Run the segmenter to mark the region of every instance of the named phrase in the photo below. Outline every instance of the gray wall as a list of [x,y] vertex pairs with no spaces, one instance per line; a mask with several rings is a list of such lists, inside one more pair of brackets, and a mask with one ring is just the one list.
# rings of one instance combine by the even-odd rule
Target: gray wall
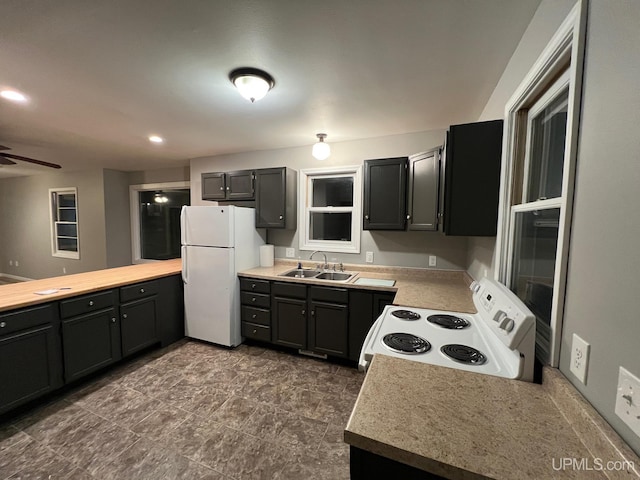
[[[444,130],[437,130],[338,143],[332,143],[329,136],[327,140],[331,145],[332,151],[331,156],[326,161],[317,161],[311,155],[312,135],[310,135],[310,144],[304,147],[259,151],[199,158],[191,160],[191,205],[211,205],[212,203],[201,200],[201,188],[200,175],[204,172],[229,171],[244,169],[286,166],[296,170],[344,165],[360,165],[365,159],[404,156],[430,149],[442,144],[444,137]],[[374,264],[391,265],[428,268],[428,255],[436,255],[438,259],[437,269],[465,269],[467,260],[467,237],[446,237],[438,232],[375,232],[363,231],[361,238],[361,254],[347,254],[329,253],[328,258],[348,263],[365,264],[365,251],[374,251]],[[308,258],[310,251],[299,252],[297,231],[274,230],[268,231],[268,242],[276,245],[275,256],[281,258],[285,257],[285,247],[295,247],[295,257]]]
[[190,176],[190,170],[188,165],[184,167],[168,168],[154,170],[142,171],[128,172],[128,181],[130,185],[161,183],[184,181],[188,181]]
[[[104,196],[103,176],[102,169],[84,172],[72,173],[58,173],[0,179],[0,248],[1,272],[34,279],[62,275],[64,266],[68,274],[106,268],[106,238],[104,216]],[[80,260],[52,257],[48,188],[77,187],[80,254]],[[18,261],[19,267],[9,265],[9,260]]]
[[106,247],[106,267],[109,268],[127,265],[131,264],[131,231],[129,197],[129,188],[130,174],[127,172],[105,169],[103,174],[104,178],[104,200]]
[[[640,206],[638,199],[640,180],[640,145],[636,129],[640,122],[640,91],[637,84],[640,74],[640,58],[637,53],[640,42],[640,3],[634,0],[592,0],[589,6],[582,116],[580,128],[576,183],[564,321],[561,350],[560,369],[626,440],[636,452],[640,454],[640,439],[613,414],[619,365],[640,378],[640,322],[638,318],[638,273],[640,269]],[[577,334],[591,345],[587,384],[583,387],[568,370],[572,333]]]
[[[543,0],[531,21],[478,120],[491,120],[505,117],[504,110],[507,102],[513,94],[562,22],[575,4],[577,0]],[[495,245],[495,237],[469,237],[467,267],[470,275],[475,278],[482,278],[486,272],[488,276],[493,277]]]

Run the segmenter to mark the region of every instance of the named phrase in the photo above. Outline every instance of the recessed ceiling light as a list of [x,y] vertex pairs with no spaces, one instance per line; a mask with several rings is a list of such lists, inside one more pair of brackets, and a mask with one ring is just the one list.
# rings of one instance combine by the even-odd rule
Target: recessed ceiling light
[[10,89],[5,89],[0,92],[0,96],[5,99],[18,103],[25,103],[28,101],[28,97],[22,93],[18,91]]
[[164,143],[164,139],[161,137],[156,135],[152,135],[148,137],[149,141],[156,144],[160,144]]

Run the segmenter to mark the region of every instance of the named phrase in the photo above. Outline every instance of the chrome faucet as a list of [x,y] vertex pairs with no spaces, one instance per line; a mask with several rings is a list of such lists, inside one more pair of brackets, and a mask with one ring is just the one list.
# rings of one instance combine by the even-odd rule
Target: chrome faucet
[[322,267],[325,271],[328,268],[327,257],[325,253],[321,251],[315,251],[310,254],[309,260],[312,260],[313,256],[317,253],[318,253],[322,254],[324,259],[324,263]]

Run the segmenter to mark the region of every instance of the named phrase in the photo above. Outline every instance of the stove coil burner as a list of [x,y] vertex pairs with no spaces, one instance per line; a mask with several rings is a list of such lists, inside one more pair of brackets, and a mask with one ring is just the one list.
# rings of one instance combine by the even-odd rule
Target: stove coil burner
[[440,326],[447,329],[462,329],[467,327],[470,325],[468,321],[462,318],[456,316],[444,314],[437,314],[435,315],[430,315],[427,319],[429,322]]
[[457,344],[448,344],[441,347],[442,353],[454,360],[460,363],[474,365],[481,365],[487,362],[487,357],[479,351],[469,346]]
[[413,311],[407,310],[395,310],[391,312],[392,315],[398,318],[406,320],[417,320],[421,318],[421,316],[417,313]]
[[408,354],[419,354],[424,353],[430,350],[431,344],[426,340],[420,337],[411,334],[403,333],[392,333],[384,336],[382,340],[385,346],[394,352]]

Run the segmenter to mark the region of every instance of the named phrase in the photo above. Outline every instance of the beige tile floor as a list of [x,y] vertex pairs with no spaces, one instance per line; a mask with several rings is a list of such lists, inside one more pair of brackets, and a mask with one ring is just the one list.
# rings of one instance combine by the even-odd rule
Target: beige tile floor
[[116,368],[40,406],[0,423],[0,479],[101,479],[210,479],[296,479],[349,479],[348,446],[342,442],[342,434],[363,379],[357,370],[331,363],[253,346],[244,345],[231,350],[195,341],[183,341],[164,350],[155,351]]

